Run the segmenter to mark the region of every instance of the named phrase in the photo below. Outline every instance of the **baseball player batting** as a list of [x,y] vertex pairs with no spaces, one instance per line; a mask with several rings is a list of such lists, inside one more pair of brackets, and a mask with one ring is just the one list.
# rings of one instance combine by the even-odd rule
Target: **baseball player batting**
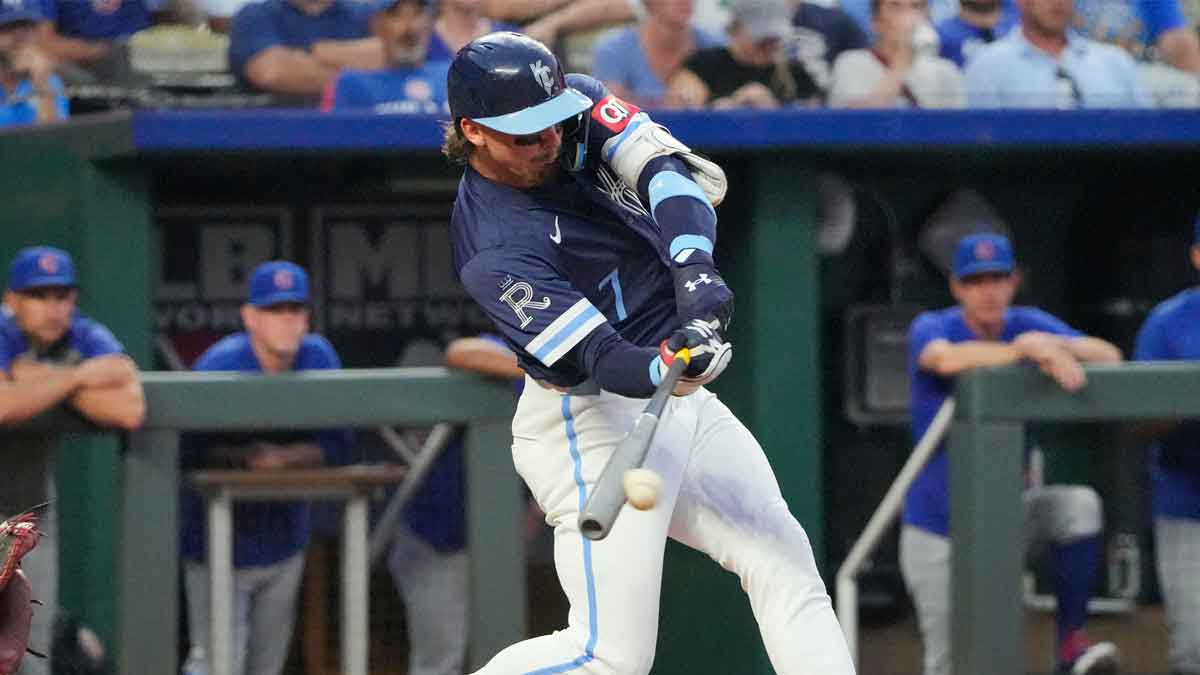
[[[517,33],[494,33],[471,42],[455,56],[447,80],[453,122],[446,128],[444,154],[465,165],[452,218],[455,264],[462,282],[511,345],[528,377],[512,426],[514,463],[555,530],[555,565],[570,606],[567,629],[507,647],[478,672],[484,675],[532,673],[646,674],[654,661],[665,540],[668,536],[705,553],[742,579],[774,669],[782,675],[845,675],[854,669],[805,532],[789,511],[761,447],[737,418],[704,385],[721,374],[733,354],[726,338],[734,297],[715,267],[716,211],[727,187],[721,168],[697,155],[635,106],[611,95],[595,78],[574,74],[566,78],[555,56],[542,43]],[[692,357],[663,414],[643,465],[663,479],[655,507],[642,511],[625,507],[607,538],[595,542],[581,534],[577,521],[601,471],[669,367],[676,351],[687,346]]]

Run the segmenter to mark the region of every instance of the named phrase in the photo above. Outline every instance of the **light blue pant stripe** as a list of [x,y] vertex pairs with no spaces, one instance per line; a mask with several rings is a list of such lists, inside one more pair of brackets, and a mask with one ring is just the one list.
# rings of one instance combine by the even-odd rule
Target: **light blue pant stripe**
[[[594,649],[598,638],[596,593],[591,550],[592,541],[580,535],[583,543],[583,556],[589,608],[588,612],[590,628],[589,639],[584,654],[568,662],[528,672],[526,675],[552,675],[568,672],[580,667],[594,659]],[[587,490],[582,473],[582,462],[578,447],[578,441],[570,408],[570,396],[563,396],[561,405],[562,415],[564,419],[570,454],[574,464],[574,477],[578,493],[578,509],[581,513],[587,504]]]

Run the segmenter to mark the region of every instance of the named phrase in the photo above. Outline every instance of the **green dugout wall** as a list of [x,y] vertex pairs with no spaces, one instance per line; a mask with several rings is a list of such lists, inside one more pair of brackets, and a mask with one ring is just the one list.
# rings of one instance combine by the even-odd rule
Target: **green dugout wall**
[[[886,198],[904,236],[955,186],[979,186],[1013,222],[1025,263],[1038,270],[1030,296],[1062,312],[1089,298],[1080,281],[1100,278],[1100,288],[1145,280],[1102,242],[1109,236],[1165,261],[1178,237],[1170,231],[1200,203],[1192,183],[1200,162],[1200,119],[1190,113],[1141,111],[1078,113],[1015,112],[911,113],[801,111],[769,114],[661,115],[679,137],[721,159],[731,176],[730,198],[721,210],[720,262],[737,294],[735,367],[721,380],[718,392],[752,429],[767,450],[789,504],[810,533],[818,559],[828,571],[826,525],[839,515],[823,511],[832,483],[822,460],[828,451],[821,387],[829,365],[820,361],[821,277],[846,293],[845,303],[863,300],[858,289],[885,272],[851,259],[817,259],[817,200],[812,179],[819,169],[833,168]],[[437,156],[437,119],[317,114],[295,111],[225,113],[135,113],[39,130],[0,133],[0,161],[9,200],[0,212],[0,254],[7,258],[20,246],[47,241],[73,250],[82,276],[84,310],[112,327],[144,369],[151,368],[153,264],[164,252],[152,248],[152,220],[160,208],[201,204],[284,204],[303,217],[322,203],[371,205],[415,200],[445,204],[456,173]],[[737,580],[697,554],[671,544],[667,564],[657,673],[771,673]],[[60,452],[60,496],[64,517],[62,604],[78,610],[109,639],[116,635],[115,567],[117,444],[89,437],[67,440]],[[1122,193],[1161,217],[1162,236],[1134,237],[1101,209]],[[918,282],[900,293],[920,299],[936,298],[936,284]],[[320,253],[312,241],[294,241],[295,257],[305,262]],[[889,280],[892,298],[900,280]]]

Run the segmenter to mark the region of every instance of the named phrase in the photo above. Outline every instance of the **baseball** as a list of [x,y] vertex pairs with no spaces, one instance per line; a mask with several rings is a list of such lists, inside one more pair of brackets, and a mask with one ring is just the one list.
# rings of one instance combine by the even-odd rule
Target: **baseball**
[[638,510],[647,510],[655,507],[662,485],[662,479],[657,473],[645,468],[636,468],[628,471],[624,474],[623,483],[625,493],[628,503]]

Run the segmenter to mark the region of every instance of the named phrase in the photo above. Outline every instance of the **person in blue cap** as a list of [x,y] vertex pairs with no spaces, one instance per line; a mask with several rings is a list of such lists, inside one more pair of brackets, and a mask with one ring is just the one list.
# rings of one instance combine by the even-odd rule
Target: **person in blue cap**
[[33,0],[8,0],[0,3],[0,127],[51,122],[68,118],[68,103],[61,81],[54,71],[54,62],[36,45],[36,22],[41,18]]
[[[1200,563],[1200,421],[1192,419],[1163,429],[1151,448],[1151,475],[1157,567],[1171,636],[1170,660],[1174,672],[1183,675],[1200,674],[1200,575],[1197,567]],[[1193,287],[1177,294],[1157,305],[1147,317],[1137,336],[1134,359],[1140,361],[1200,360],[1200,287]],[[1197,218],[1194,242],[1190,249],[1190,262],[1200,271],[1200,218]]]
[[[235,505],[233,519],[234,612],[234,673],[249,675],[278,675],[284,667],[294,622],[296,604],[311,527],[310,507],[306,502],[242,502]],[[223,338],[203,353],[192,368],[197,371],[227,371],[270,374],[304,370],[341,368],[340,359],[327,339],[309,332],[309,281],[304,269],[288,261],[273,261],[260,264],[252,273],[247,301],[241,309],[244,331]],[[181,447],[181,464],[184,470],[215,467],[267,471],[347,463],[352,439],[349,430],[213,433],[188,435]],[[208,673],[210,572],[206,563],[206,519],[202,500],[195,490],[185,486],[181,506],[181,541],[191,647],[183,673]]]
[[[1102,339],[1086,336],[1051,314],[1033,307],[1011,305],[1021,280],[1009,239],[996,233],[971,234],[957,243],[949,289],[957,304],[944,310],[924,312],[914,319],[908,336],[913,442],[921,439],[952,389],[955,376],[972,368],[1021,363],[1034,364],[1066,391],[1077,391],[1086,386],[1085,362],[1118,362],[1123,357],[1117,347]],[[1098,573],[1102,519],[1100,496],[1091,488],[1077,485],[1030,486],[1024,495],[1027,556],[1047,553],[1053,558],[1058,606],[1057,673],[1114,673],[1118,657],[1117,647],[1109,642],[1091,642],[1084,631],[1088,599]],[[950,616],[951,612],[948,459],[943,445],[919,474],[908,492],[900,540],[901,571],[914,599],[924,646],[924,675],[944,675],[950,672]]]
[[[144,421],[145,403],[137,366],[108,328],[77,312],[78,289],[74,263],[68,252],[45,245],[21,249],[11,262],[0,318],[0,425],[18,424],[62,404],[96,424],[123,429],[134,429]],[[44,603],[35,610],[29,645],[40,651],[49,651],[56,612],[57,578],[57,517],[54,499],[54,440],[43,442],[25,441],[20,452],[6,452],[4,488],[0,490],[0,519],[20,513],[39,503],[51,502],[38,522],[43,534],[40,546],[26,557],[22,565],[33,587],[33,597]],[[52,672],[45,660],[26,659],[21,673],[36,675]]]

